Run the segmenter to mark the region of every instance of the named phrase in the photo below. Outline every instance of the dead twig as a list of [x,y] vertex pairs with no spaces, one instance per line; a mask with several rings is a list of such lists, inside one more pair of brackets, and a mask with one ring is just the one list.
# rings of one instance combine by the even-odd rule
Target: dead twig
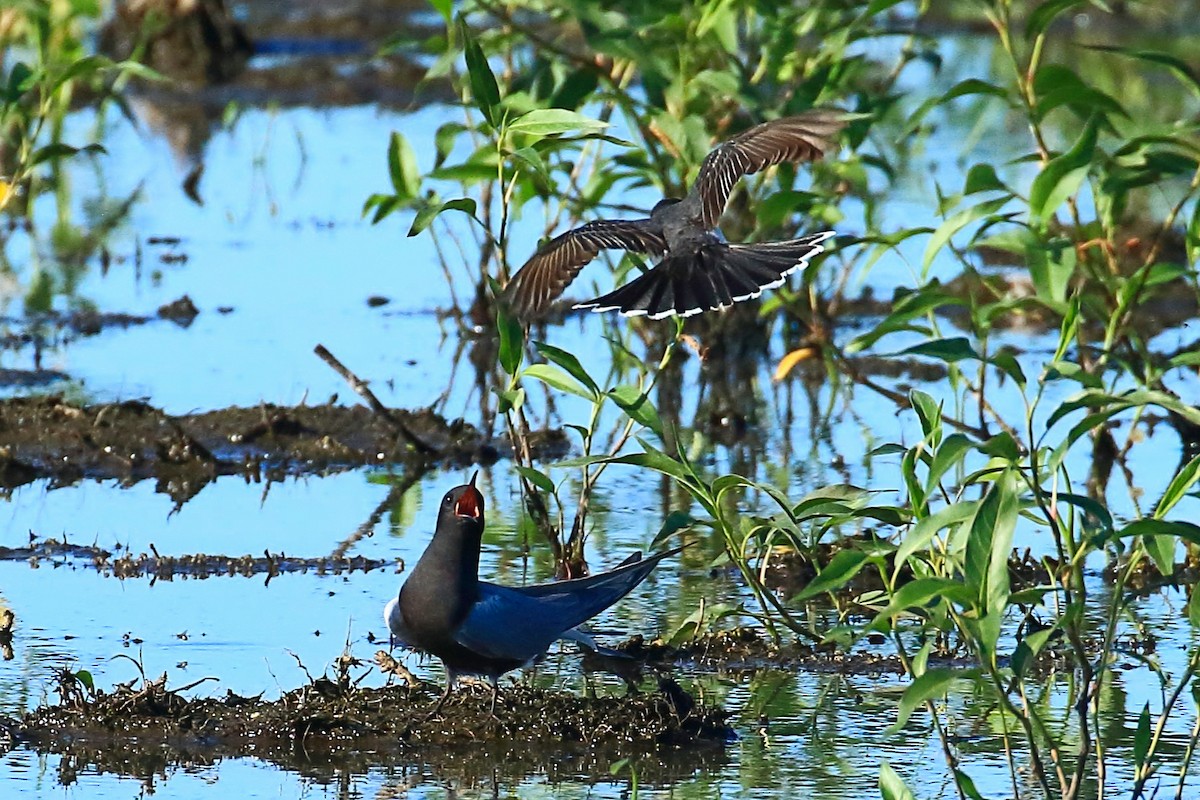
[[324,345],[318,344],[314,349],[314,353],[325,362],[346,381],[351,388],[365,401],[367,405],[410,443],[416,451],[425,456],[435,455],[439,453],[439,449],[429,444],[413,432],[398,415],[380,401],[370,389],[368,383],[362,380],[337,359]]

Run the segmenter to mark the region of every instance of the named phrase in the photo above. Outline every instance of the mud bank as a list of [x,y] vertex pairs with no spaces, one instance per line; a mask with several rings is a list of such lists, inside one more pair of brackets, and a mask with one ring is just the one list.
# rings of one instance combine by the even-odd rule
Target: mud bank
[[[362,406],[321,405],[284,407],[266,404],[251,408],[232,408],[175,417],[140,400],[100,405],[77,405],[58,397],[13,398],[0,403],[0,489],[10,489],[44,478],[54,486],[71,484],[83,479],[114,479],[129,485],[149,478],[157,481],[158,489],[182,504],[218,476],[237,475],[249,481],[274,480],[289,476],[319,474],[372,465],[398,465],[412,469],[494,462],[511,451],[507,440],[493,439],[463,420],[448,420],[428,410],[389,410],[390,420]],[[553,457],[567,453],[567,442],[560,430],[534,434],[531,443],[542,456]]]

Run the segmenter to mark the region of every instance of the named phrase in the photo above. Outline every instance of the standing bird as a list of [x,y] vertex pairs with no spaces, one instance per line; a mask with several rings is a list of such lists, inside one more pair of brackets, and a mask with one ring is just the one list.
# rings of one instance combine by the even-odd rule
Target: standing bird
[[583,267],[603,249],[621,249],[665,258],[648,272],[608,294],[573,307],[599,311],[616,310],[627,316],[646,315],[653,320],[673,315],[690,316],[706,310],[717,310],[760,295],[763,290],[781,285],[788,274],[806,265],[809,259],[825,250],[821,243],[835,234],[830,230],[787,241],[752,244],[728,243],[716,227],[736,181],[743,175],[755,173],[775,164],[818,160],[832,147],[834,138],[850,118],[843,112],[816,108],[798,115],[760,124],[719,145],[703,161],[695,184],[684,199],[666,198],[654,207],[649,218],[630,220],[596,220],[560,235],[545,244],[511,279],[502,298],[518,317],[536,317],[567,288]]
[[639,584],[661,560],[681,551],[680,547],[643,559],[636,553],[614,570],[578,579],[524,587],[509,587],[481,581],[477,575],[484,524],[484,501],[473,476],[470,483],[453,489],[442,499],[435,534],[401,589],[384,609],[384,619],[398,643],[440,658],[448,675],[446,689],[431,713],[437,713],[450,695],[458,676],[467,674],[485,677],[493,688],[492,709],[494,713],[499,675],[538,661],[556,639],[572,640],[594,650],[603,650],[579,626],[619,600]]

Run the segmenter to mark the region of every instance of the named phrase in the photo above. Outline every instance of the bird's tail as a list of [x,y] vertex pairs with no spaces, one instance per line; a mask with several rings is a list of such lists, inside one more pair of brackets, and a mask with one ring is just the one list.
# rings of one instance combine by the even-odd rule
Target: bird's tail
[[758,297],[764,290],[780,286],[787,275],[807,265],[810,259],[826,250],[822,243],[835,234],[831,230],[787,241],[746,244],[713,243],[702,246],[698,252],[684,256],[668,256],[651,270],[610,293],[574,306],[599,312],[615,310],[626,316],[647,316],[653,320],[675,315],[686,317],[708,310],[720,310],[742,301]]

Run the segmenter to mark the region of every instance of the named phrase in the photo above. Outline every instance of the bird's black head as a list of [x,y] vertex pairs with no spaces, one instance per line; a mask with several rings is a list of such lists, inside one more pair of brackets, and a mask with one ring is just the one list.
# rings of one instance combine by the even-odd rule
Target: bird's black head
[[651,213],[652,215],[676,204],[682,201],[678,198],[672,198],[668,197],[659,201],[653,208]]
[[481,537],[484,526],[484,497],[475,487],[476,473],[468,484],[451,489],[444,497],[439,510],[438,529],[457,529],[470,534],[477,538]]

